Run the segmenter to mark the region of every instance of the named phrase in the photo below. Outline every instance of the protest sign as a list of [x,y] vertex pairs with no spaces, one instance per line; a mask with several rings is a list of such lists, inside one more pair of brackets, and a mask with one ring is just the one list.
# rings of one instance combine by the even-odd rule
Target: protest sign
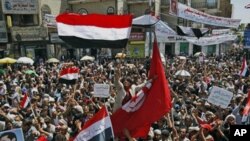
[[111,94],[109,92],[110,90],[110,86],[107,84],[95,84],[94,87],[94,97],[107,97]]
[[213,87],[210,94],[208,98],[208,102],[209,102],[217,106],[220,106],[222,108],[227,108],[233,96],[233,93],[224,89],[219,87],[213,86]]
[[18,128],[14,129],[1,132],[0,133],[0,141],[4,140],[8,141],[7,140],[13,141],[11,140],[20,141],[24,141],[24,138],[22,128]]

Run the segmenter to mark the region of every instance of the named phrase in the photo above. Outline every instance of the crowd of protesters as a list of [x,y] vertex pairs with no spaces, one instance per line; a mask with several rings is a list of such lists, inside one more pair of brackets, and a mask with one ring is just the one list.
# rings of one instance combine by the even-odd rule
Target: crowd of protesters
[[[34,65],[15,64],[3,66],[4,71],[0,74],[0,131],[10,130],[16,128],[22,128],[24,135],[25,141],[35,141],[41,137],[45,138],[49,141],[65,141],[76,135],[81,129],[83,124],[92,117],[99,110],[102,105],[106,105],[110,114],[131,98],[143,85],[148,80],[147,76],[150,63],[145,59],[138,59],[136,60],[125,58],[123,59],[102,59],[86,62],[75,60],[71,60],[58,63],[48,63],[40,61]],[[127,140],[179,141],[227,141],[229,137],[230,125],[235,124],[249,124],[249,119],[242,120],[244,108],[246,104],[248,89],[250,85],[250,81],[249,77],[243,77],[238,74],[241,68],[243,53],[241,49],[234,49],[226,53],[222,56],[206,57],[201,61],[196,57],[188,57],[185,59],[181,59],[177,56],[170,58],[166,58],[166,62],[164,66],[172,98],[172,110],[152,125],[147,138],[141,139],[135,139],[128,136]],[[213,86],[217,86],[226,90],[231,91],[234,95],[228,107],[224,108],[218,107],[206,101]],[[80,76],[75,85],[68,85],[59,83],[58,78],[60,70],[63,64],[69,62],[80,68]],[[104,83],[110,85],[110,96],[107,98],[98,98],[93,96],[94,83]],[[29,105],[25,108],[20,108],[20,102],[24,98],[24,94],[28,94],[31,101]],[[192,76],[180,76],[174,74],[178,71],[182,69],[189,72]],[[32,70],[36,73],[25,74],[26,70]],[[124,97],[119,97],[120,93],[124,93]],[[118,89],[121,85],[124,89]]]

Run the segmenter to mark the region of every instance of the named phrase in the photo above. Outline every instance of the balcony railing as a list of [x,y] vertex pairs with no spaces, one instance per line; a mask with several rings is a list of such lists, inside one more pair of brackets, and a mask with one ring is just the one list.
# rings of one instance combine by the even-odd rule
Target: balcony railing
[[208,3],[206,2],[192,2],[191,5],[192,8],[199,9],[203,8],[212,9],[217,9],[217,2]]
[[142,3],[149,3],[149,0],[127,0],[128,5],[129,4]]

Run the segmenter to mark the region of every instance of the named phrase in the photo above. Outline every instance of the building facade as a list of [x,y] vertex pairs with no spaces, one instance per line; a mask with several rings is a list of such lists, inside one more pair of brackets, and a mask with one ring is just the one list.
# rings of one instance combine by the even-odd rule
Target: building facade
[[2,0],[0,4],[1,4],[1,18],[4,25],[0,31],[5,31],[7,36],[5,41],[4,34],[0,34],[2,35],[0,43],[0,55],[1,53],[1,49],[5,50],[0,57],[7,56],[17,58],[22,56],[26,56],[31,58],[35,60],[39,59],[39,58],[44,60],[51,57],[56,57],[56,52],[55,44],[51,40],[51,33],[57,33],[56,27],[51,27],[46,24],[46,16],[51,15],[57,15],[65,11],[69,7],[66,0],[57,1],[45,0],[27,0],[23,1],[9,0]]
[[[175,30],[177,25],[197,27],[206,27],[207,25],[197,23],[173,16],[169,14],[169,0],[62,0],[58,1],[50,0],[28,0],[24,1],[8,0],[2,0],[0,8],[0,22],[2,23],[0,27],[0,57],[7,56],[17,58],[21,56],[27,56],[34,59],[41,58],[46,59],[51,57],[62,58],[60,57],[74,58],[78,58],[86,54],[105,56],[111,56],[122,50],[96,49],[77,49],[65,43],[58,37],[55,18],[58,14],[65,12],[71,12],[85,14],[93,13],[110,14],[133,14],[135,18],[146,13],[152,12],[163,21],[167,22],[170,27]],[[171,36],[164,40],[159,41],[159,46],[162,53],[169,55],[177,55],[181,54],[190,55],[200,51],[218,55],[224,44],[206,47],[202,47],[191,44],[181,37],[171,37]],[[178,1],[201,11],[214,15],[225,17],[230,17],[231,13],[231,5],[229,0],[180,0]],[[147,35],[148,29],[142,28],[133,28],[132,30],[130,39],[127,46],[127,54],[132,57],[139,58],[146,56],[149,44]]]

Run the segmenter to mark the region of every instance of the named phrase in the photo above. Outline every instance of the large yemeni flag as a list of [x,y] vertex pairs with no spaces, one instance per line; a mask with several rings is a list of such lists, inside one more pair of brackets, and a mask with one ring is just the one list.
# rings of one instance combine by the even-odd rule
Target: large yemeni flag
[[24,94],[24,96],[20,103],[20,107],[22,108],[26,108],[28,105],[30,101],[30,100],[27,94]]
[[75,84],[77,79],[79,78],[79,68],[77,67],[66,67],[68,68],[63,68],[60,73],[59,80],[60,83],[71,84]]
[[149,129],[150,125],[154,122],[158,120],[171,110],[171,99],[169,87],[168,82],[166,78],[157,43],[156,38],[154,42],[153,52],[150,69],[149,78],[152,78],[157,75],[157,79],[154,80],[151,87],[146,86],[133,97],[129,102],[124,105],[114,113],[111,115],[111,119],[114,131],[115,136],[124,137],[123,132],[124,129],[127,129],[130,133],[132,137],[143,137],[147,136]]
[[246,59],[246,56],[244,55],[242,63],[242,65],[240,73],[241,76],[246,77],[249,75],[249,72]]
[[58,32],[59,37],[67,43],[74,47],[81,48],[125,48],[131,31],[132,21],[132,15],[110,15],[94,14],[90,14],[86,15],[69,13],[65,13],[56,17]]
[[82,131],[78,133],[79,134],[75,137],[74,141],[113,141],[114,139],[114,138],[111,121],[106,107],[104,106],[103,105],[102,109],[97,112],[91,119],[87,121],[83,127]]

